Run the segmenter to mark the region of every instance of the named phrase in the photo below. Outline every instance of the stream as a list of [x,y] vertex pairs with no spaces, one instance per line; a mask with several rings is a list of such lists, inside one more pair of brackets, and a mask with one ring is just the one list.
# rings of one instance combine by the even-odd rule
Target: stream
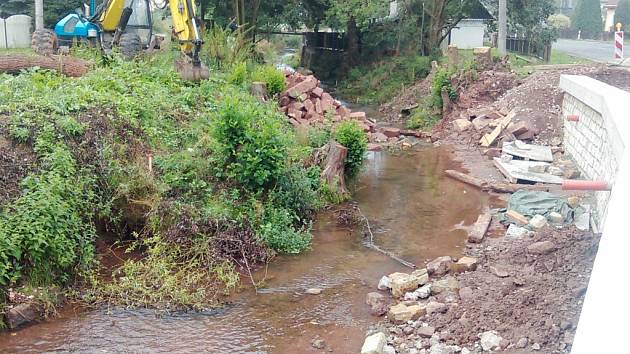
[[[69,308],[61,311],[59,317],[10,333],[0,334],[0,352],[30,353],[41,352],[155,352],[174,353],[299,353],[317,351],[310,345],[314,338],[324,339],[327,350],[337,353],[356,353],[361,347],[367,328],[379,320],[369,315],[365,299],[367,293],[375,290],[380,277],[395,271],[409,272],[406,268],[384,255],[366,247],[361,233],[338,226],[331,212],[323,212],[314,223],[312,249],[300,255],[278,257],[268,266],[266,287],[259,290],[258,294],[250,287],[233,297],[226,307],[204,313],[188,313],[158,316],[151,310],[130,310],[119,308],[84,310]],[[465,228],[473,223],[481,211],[488,206],[488,197],[474,188],[445,177],[443,170],[458,167],[447,148],[428,146],[400,155],[383,152],[370,153],[355,188],[354,199],[370,222],[374,233],[374,242],[382,248],[418,265],[441,255],[460,256],[465,245]],[[324,289],[320,295],[304,295],[304,290],[313,287]],[[257,278],[263,277],[264,268],[257,274]]]

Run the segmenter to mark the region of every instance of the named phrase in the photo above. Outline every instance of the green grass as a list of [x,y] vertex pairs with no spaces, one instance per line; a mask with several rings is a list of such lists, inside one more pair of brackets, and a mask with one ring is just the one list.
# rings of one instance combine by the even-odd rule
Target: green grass
[[416,80],[424,78],[430,72],[430,58],[417,55],[387,57],[375,63],[354,68],[350,72],[347,77],[340,81],[338,85],[338,90],[344,98],[365,104],[380,104],[386,102],[397,94],[400,90],[406,86],[412,85]]

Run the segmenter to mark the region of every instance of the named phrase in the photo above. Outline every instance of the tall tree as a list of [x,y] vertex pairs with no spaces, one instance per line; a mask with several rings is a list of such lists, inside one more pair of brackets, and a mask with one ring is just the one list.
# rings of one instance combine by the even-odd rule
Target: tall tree
[[615,11],[614,20],[614,24],[621,23],[623,27],[622,26],[622,30],[626,31],[626,30],[630,31],[630,0],[620,0]]
[[600,0],[579,0],[572,18],[572,25],[574,29],[581,31],[582,38],[588,38],[595,39],[599,38],[603,30],[603,23],[601,13]]

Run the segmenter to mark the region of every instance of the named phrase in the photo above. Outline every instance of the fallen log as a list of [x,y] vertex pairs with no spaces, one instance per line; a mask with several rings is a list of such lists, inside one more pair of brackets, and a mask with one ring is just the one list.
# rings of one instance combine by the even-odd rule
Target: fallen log
[[445,174],[450,177],[483,190],[491,190],[498,193],[513,193],[521,189],[544,191],[560,190],[557,185],[535,185],[523,184],[501,183],[491,183],[476,177],[453,170],[445,170]]
[[347,154],[347,148],[332,139],[322,150],[325,154],[325,166],[321,174],[321,179],[336,192],[344,195],[348,193],[345,182],[344,171],[345,173],[344,167]]
[[11,54],[0,56],[0,72],[11,73],[18,73],[22,70],[37,67],[57,71],[69,77],[80,77],[87,73],[91,66],[91,63],[82,59],[69,56],[51,55],[53,56],[45,56],[22,54]]

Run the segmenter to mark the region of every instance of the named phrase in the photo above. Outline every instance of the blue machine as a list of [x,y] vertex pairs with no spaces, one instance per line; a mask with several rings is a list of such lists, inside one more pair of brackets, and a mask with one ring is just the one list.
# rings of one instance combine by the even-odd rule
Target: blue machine
[[65,42],[75,40],[73,39],[82,40],[96,40],[99,34],[100,30],[98,26],[90,21],[96,12],[96,0],[90,0],[89,13],[89,18],[77,13],[73,13],[66,16],[55,25],[54,31],[58,39]]

